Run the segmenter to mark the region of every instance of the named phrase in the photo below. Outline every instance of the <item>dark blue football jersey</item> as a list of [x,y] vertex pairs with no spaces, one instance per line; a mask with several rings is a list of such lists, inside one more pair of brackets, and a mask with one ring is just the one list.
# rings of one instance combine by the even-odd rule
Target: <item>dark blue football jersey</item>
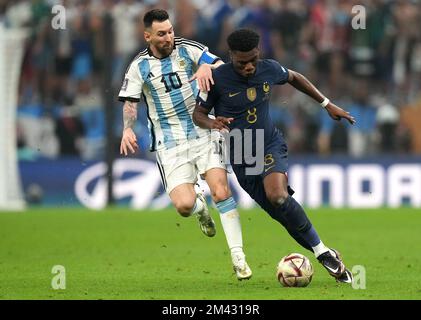
[[[273,85],[281,85],[286,83],[289,75],[288,69],[280,65],[277,61],[268,59],[258,61],[255,74],[251,77],[246,78],[237,73],[234,69],[232,63],[224,64],[213,71],[213,76],[215,84],[208,93],[199,93],[197,100],[199,105],[210,110],[214,107],[214,112],[215,116],[222,116],[234,119],[229,126],[230,130],[237,129],[241,130],[242,132],[246,129],[252,129],[253,135],[252,146],[244,146],[245,148],[251,147],[255,155],[256,148],[265,148],[265,155],[268,149],[272,148],[277,144],[284,143],[282,136],[273,123],[269,113],[269,102]],[[264,144],[256,143],[255,133],[257,129],[264,129]],[[231,149],[234,144],[230,144]],[[232,157],[233,152],[229,153]]]

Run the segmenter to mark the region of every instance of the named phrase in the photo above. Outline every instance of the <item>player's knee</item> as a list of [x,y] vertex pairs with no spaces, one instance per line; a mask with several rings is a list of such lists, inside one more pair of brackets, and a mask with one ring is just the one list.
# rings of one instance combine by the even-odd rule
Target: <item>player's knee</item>
[[215,203],[226,200],[227,199],[231,196],[231,193],[227,185],[221,185],[211,190],[212,198]]
[[268,199],[274,207],[278,207],[283,205],[287,199],[289,195],[287,191],[285,190],[279,190],[274,189],[276,190],[271,190],[266,192],[266,195]]
[[174,206],[179,214],[184,217],[188,217],[190,216],[193,209],[195,203],[195,199],[180,199],[173,202]]

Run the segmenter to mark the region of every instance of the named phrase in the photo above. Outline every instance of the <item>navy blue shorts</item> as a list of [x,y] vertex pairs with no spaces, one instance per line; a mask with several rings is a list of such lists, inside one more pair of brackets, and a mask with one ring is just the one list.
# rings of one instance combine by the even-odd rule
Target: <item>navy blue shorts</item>
[[[247,166],[241,165],[232,165],[233,170],[241,187],[266,211],[274,209],[267,198],[264,190],[263,179],[269,174],[275,172],[287,173],[288,169],[288,152],[286,143],[282,136],[279,135],[265,146],[263,171],[260,174],[252,175],[246,173]],[[291,196],[295,192],[288,186],[288,191]]]
[[286,143],[282,137],[277,137],[279,138],[275,139],[270,143],[265,146],[264,161],[264,171],[259,175],[263,178],[272,172],[276,172],[287,173],[288,169],[288,152]]

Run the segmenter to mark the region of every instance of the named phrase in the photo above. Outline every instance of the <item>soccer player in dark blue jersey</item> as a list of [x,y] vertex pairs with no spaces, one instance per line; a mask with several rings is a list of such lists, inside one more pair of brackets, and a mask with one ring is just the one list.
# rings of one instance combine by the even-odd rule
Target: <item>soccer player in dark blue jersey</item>
[[[313,252],[318,260],[338,282],[352,283],[352,274],[344,265],[338,251],[324,245],[300,204],[292,197],[293,191],[288,185],[287,170],[287,146],[282,134],[274,125],[269,115],[269,98],[273,86],[288,83],[311,97],[325,108],[332,119],[337,120],[345,119],[354,125],[355,120],[350,114],[330,101],[308,80],[301,74],[281,66],[277,61],[268,59],[259,60],[259,35],[250,29],[239,29],[230,34],[227,40],[230,50],[231,62],[221,66],[213,72],[214,83],[209,92],[201,92],[197,98],[197,102],[193,117],[194,122],[202,128],[215,129],[222,131],[231,131],[228,135],[230,162],[241,186],[271,217],[281,223],[295,240],[305,248]],[[212,119],[208,115],[213,108],[216,118]],[[238,137],[240,137],[240,148],[238,144]],[[230,141],[234,136],[234,144]]]

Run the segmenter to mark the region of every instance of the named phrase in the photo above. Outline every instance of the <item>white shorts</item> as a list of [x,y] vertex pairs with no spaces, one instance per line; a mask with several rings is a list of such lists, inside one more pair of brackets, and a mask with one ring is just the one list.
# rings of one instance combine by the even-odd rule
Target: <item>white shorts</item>
[[226,166],[223,155],[223,145],[218,139],[206,137],[201,139],[188,141],[185,144],[179,145],[170,149],[160,150],[156,152],[157,162],[163,184],[165,189],[168,194],[176,187],[182,184],[187,183],[195,184],[198,180],[198,175],[201,175],[213,168],[221,168],[226,170]]

